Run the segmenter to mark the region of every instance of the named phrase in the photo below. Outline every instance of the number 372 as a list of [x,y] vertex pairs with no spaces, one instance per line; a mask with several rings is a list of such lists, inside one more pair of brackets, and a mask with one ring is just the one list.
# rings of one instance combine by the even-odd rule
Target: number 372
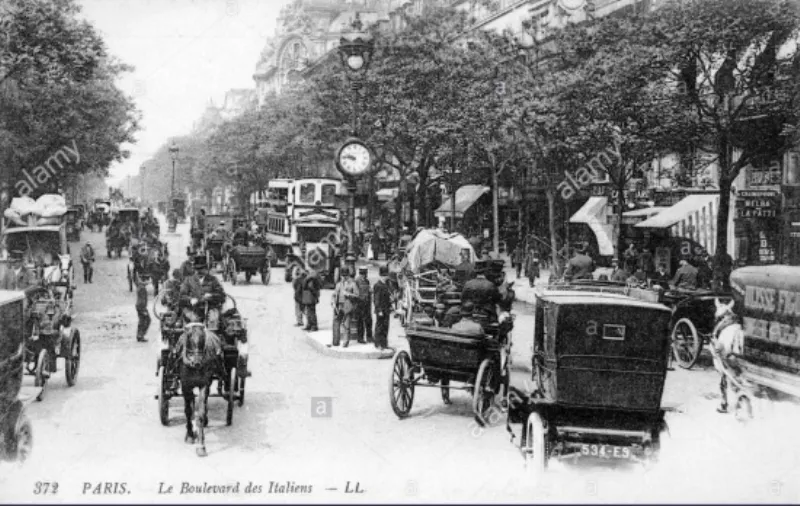
[[56,495],[59,486],[57,482],[42,482],[40,481],[35,483],[34,492],[33,490],[34,495]]

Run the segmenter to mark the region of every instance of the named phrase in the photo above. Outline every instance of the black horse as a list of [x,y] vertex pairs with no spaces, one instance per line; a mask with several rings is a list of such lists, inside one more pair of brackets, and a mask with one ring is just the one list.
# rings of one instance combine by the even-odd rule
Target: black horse
[[[174,352],[180,362],[180,382],[185,405],[186,426],[187,430],[185,440],[186,444],[195,444],[199,436],[199,446],[196,450],[197,455],[201,457],[207,456],[204,430],[208,423],[208,399],[211,382],[215,374],[219,372],[222,365],[222,349],[220,339],[212,332],[208,331],[203,323],[187,323],[186,329],[179,339]],[[198,389],[197,406],[195,402],[194,389]]]

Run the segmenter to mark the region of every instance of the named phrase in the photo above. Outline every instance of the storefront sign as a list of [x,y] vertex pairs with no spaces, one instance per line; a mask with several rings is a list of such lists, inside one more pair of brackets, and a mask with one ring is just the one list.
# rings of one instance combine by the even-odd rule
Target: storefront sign
[[777,215],[779,201],[777,193],[772,191],[743,191],[738,194],[736,205],[736,218],[757,218],[776,217]]
[[764,164],[748,167],[746,174],[746,183],[748,188],[761,187],[778,187],[782,181],[782,165],[781,160],[777,159]]

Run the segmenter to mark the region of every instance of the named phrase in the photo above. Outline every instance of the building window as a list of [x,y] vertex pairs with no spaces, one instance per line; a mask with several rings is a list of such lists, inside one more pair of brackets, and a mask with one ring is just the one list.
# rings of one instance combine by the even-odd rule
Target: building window
[[791,186],[800,186],[800,152],[789,152],[788,157],[786,171],[785,184]]
[[313,204],[314,202],[316,186],[314,183],[305,183],[300,186],[300,195],[299,202],[305,204]]
[[331,205],[335,204],[336,186],[335,184],[322,184],[322,205]]

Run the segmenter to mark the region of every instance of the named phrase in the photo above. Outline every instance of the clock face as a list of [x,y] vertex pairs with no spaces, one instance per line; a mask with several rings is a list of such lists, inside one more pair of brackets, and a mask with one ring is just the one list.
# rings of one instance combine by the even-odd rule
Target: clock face
[[356,142],[352,142],[343,146],[339,153],[339,164],[341,168],[346,174],[354,176],[362,175],[369,170],[371,163],[371,154],[367,147],[360,143]]

